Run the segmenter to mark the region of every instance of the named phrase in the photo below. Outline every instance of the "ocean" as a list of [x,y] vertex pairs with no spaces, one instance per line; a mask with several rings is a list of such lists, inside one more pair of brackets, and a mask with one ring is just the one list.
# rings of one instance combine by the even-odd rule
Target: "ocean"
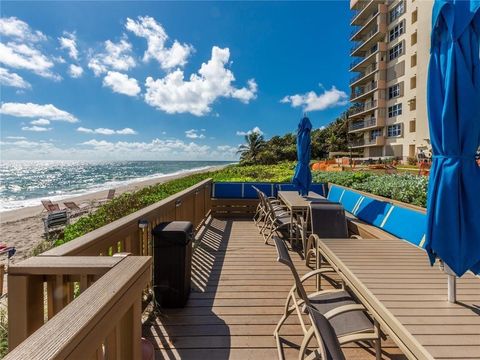
[[58,201],[69,197],[76,196],[126,185],[130,183],[170,175],[180,174],[226,164],[232,162],[204,161],[62,161],[23,161],[0,161],[0,212],[32,206],[40,206],[40,200],[48,198],[54,201]]

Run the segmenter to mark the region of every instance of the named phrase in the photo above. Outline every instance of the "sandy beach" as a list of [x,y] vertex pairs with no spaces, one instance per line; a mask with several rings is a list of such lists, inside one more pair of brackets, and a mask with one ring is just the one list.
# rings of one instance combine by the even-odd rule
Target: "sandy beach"
[[[15,247],[17,251],[11,262],[17,262],[30,256],[31,251],[44,240],[44,230],[42,218],[45,213],[41,204],[38,206],[28,207],[0,213],[0,242]],[[127,185],[116,188],[116,196],[125,192],[131,192],[147,186],[163,183],[167,181],[184,177],[193,174],[220,169],[225,166],[218,166],[206,169],[190,171],[181,174],[169,175],[164,175],[160,177],[150,179],[145,181],[133,182]],[[108,190],[67,198],[58,202],[61,209],[65,208],[62,201],[73,201],[79,204],[89,203],[106,198]]]

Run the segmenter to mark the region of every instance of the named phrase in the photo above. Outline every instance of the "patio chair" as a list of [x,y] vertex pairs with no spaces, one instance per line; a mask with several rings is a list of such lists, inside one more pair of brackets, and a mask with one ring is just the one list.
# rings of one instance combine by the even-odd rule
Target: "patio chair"
[[346,359],[333,327],[326,317],[312,307],[307,305],[307,311],[312,325],[305,336],[301,345],[299,359],[304,359],[307,355],[308,346],[311,340],[315,337],[317,344],[317,348],[306,358],[311,359],[313,354],[317,358],[324,360],[344,360]]
[[312,256],[316,256],[317,238],[349,238],[348,227],[344,209],[340,203],[330,202],[320,202],[318,203],[311,203],[308,212],[309,222],[311,229],[311,234],[308,233],[308,225],[304,218],[300,219],[300,230],[302,238],[305,262],[308,267]]
[[98,200],[98,204],[101,205],[106,203],[113,199],[115,195],[116,191],[116,189],[110,189],[107,194],[107,197],[104,199]]
[[[288,229],[290,233],[295,226],[295,231],[297,231],[297,224],[294,218],[293,222],[292,220],[291,213],[287,208],[276,206],[273,200],[266,198],[265,201],[268,208],[268,214],[267,214],[264,226],[261,232],[265,240],[265,244],[268,244],[268,242],[274,234],[279,234],[280,232]],[[269,232],[266,236],[266,231],[268,228]]]
[[268,225],[268,215],[270,211],[270,208],[267,202],[273,205],[273,209],[276,211],[284,211],[284,207],[281,204],[280,200],[273,197],[269,197],[263,192],[254,187],[258,192],[259,200],[259,204],[257,207],[257,211],[254,217],[254,221],[259,229],[260,233],[262,233]]
[[75,202],[71,201],[66,201],[68,202],[64,202],[64,204],[69,211],[70,209],[71,215],[72,216],[78,216],[83,214],[89,212],[90,208],[91,207],[87,204],[79,206]]
[[70,218],[69,213],[65,210],[61,210],[57,211],[52,211],[48,213],[43,220],[44,224],[45,237],[48,239],[51,232],[63,229],[66,225],[70,224]]
[[56,211],[60,210],[60,208],[58,204],[53,204],[51,200],[47,199],[48,200],[41,200],[42,206],[43,204],[44,209],[42,212],[46,210],[47,212]]
[[277,261],[289,267],[291,271],[295,281],[288,295],[284,312],[274,331],[274,336],[276,340],[280,358],[283,358],[283,354],[280,339],[279,333],[282,326],[286,320],[292,313],[296,312],[303,330],[304,336],[309,335],[303,316],[308,306],[312,307],[323,315],[329,320],[338,338],[340,344],[361,341],[370,341],[374,343],[377,360],[381,360],[381,334],[378,323],[370,318],[367,313],[367,309],[361,304],[357,302],[351,294],[344,288],[318,291],[311,294],[307,294],[303,284],[308,280],[315,276],[321,276],[326,277],[325,274],[336,272],[331,268],[324,268],[311,271],[300,278],[296,269],[292,261],[287,248],[283,240],[277,237],[273,237],[277,251],[278,256]]

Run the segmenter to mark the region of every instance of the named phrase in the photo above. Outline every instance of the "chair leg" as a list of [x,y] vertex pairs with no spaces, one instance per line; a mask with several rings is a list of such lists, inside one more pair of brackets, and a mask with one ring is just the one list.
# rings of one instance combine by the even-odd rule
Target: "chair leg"
[[313,326],[312,326],[305,335],[300,348],[299,359],[299,360],[303,360],[305,358],[306,352],[308,348],[308,344],[309,344],[311,340],[314,335],[314,330]]
[[[290,309],[290,306],[291,294],[289,294],[285,305],[285,309],[284,313],[278,323],[274,331],[274,337],[277,338],[279,337],[279,333],[280,329],[283,325],[287,318],[291,315],[294,310],[295,309]],[[295,299],[292,300],[295,301]]]
[[382,339],[380,326],[377,320],[374,321],[374,326],[375,330],[378,334],[378,338],[373,342],[375,342],[375,346],[376,360],[381,360],[382,356],[382,347],[381,343]]

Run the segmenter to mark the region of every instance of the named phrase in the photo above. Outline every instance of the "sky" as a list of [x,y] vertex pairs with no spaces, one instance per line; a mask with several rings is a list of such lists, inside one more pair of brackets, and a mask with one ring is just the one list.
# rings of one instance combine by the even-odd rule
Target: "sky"
[[301,117],[306,111],[315,128],[325,126],[346,109],[348,97],[349,1],[291,2],[41,2],[2,2],[0,17],[0,143],[1,159],[164,160],[236,160],[236,150],[250,131],[260,132],[267,138],[295,131]]

